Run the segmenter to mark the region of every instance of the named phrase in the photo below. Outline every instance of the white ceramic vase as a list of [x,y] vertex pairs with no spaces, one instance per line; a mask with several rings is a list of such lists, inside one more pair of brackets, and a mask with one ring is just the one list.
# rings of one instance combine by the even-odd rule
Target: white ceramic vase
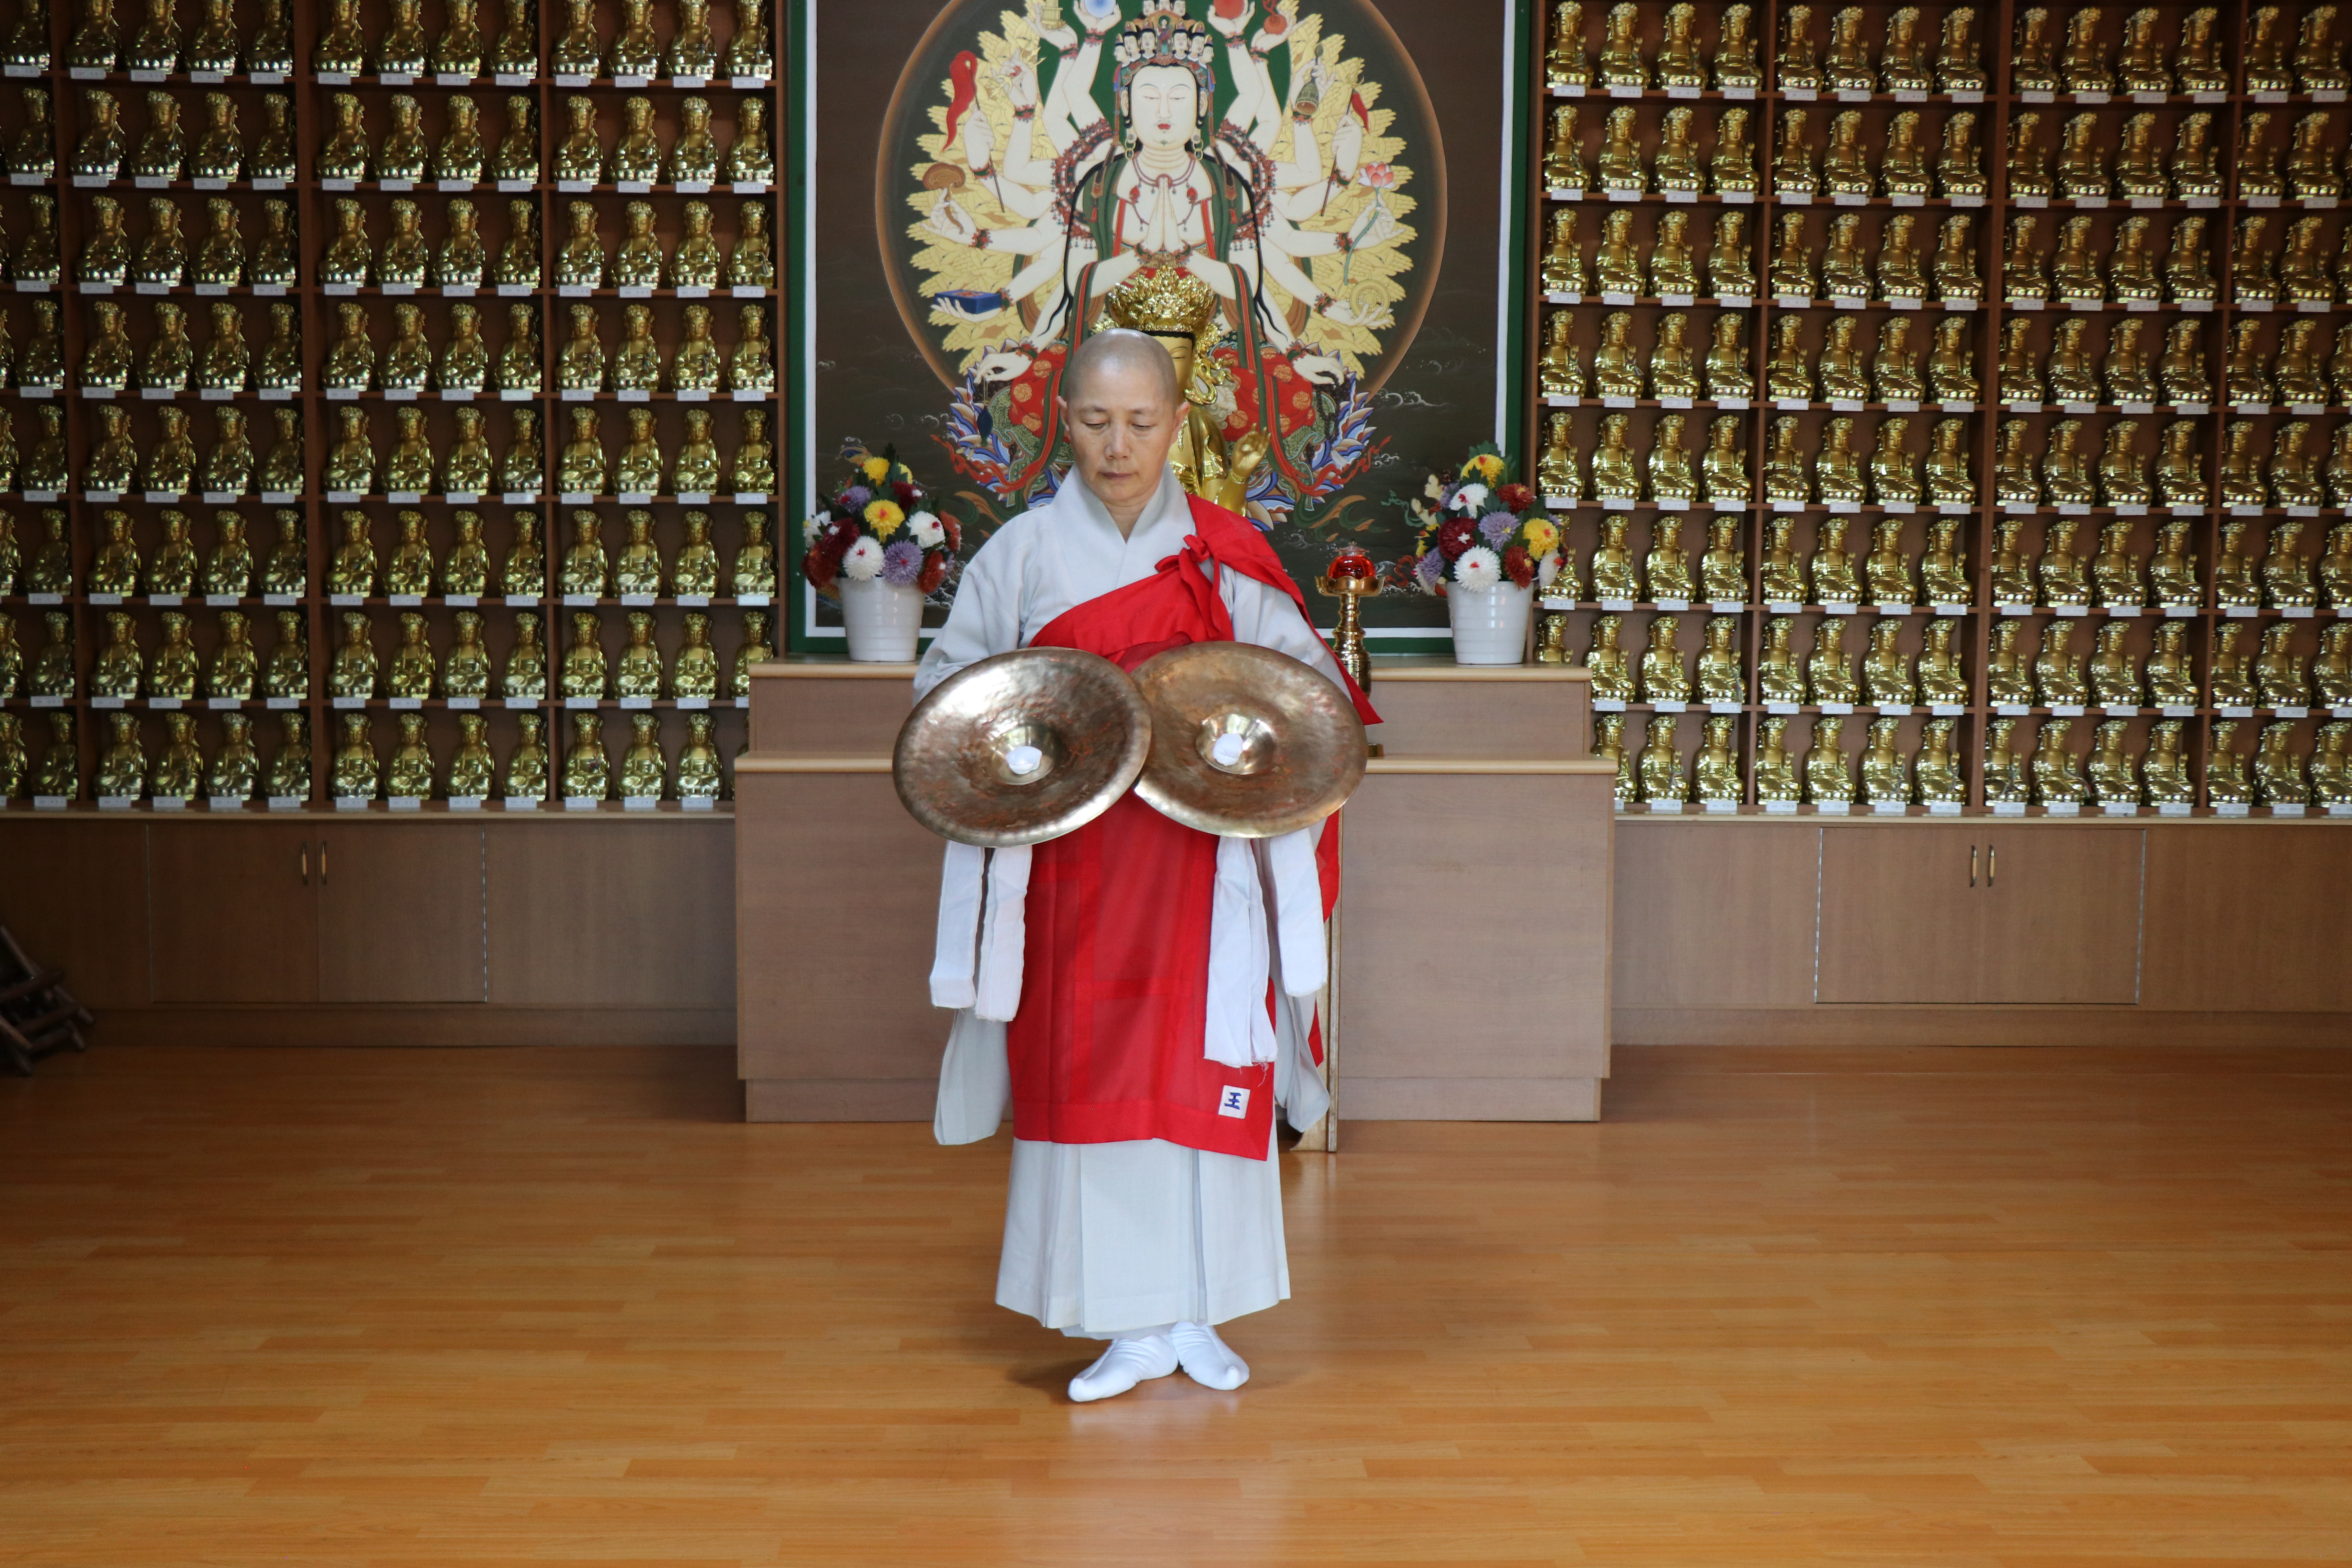
[[911,662],[915,659],[923,604],[922,596],[913,585],[892,584],[879,576],[861,582],[844,575],[837,580],[850,659],[858,662]]
[[1446,594],[1456,664],[1470,666],[1515,666],[1524,661],[1535,588],[1517,586],[1507,580],[1487,588],[1474,590],[1448,583]]

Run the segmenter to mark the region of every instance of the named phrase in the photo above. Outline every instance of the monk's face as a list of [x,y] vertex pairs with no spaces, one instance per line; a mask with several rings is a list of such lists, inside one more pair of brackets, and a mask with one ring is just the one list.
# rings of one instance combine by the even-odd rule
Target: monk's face
[[1118,515],[1143,505],[1159,488],[1181,422],[1180,406],[1169,396],[1165,381],[1146,368],[1112,362],[1093,366],[1071,395],[1062,399],[1066,423],[1074,453],[1074,465],[1089,490]]

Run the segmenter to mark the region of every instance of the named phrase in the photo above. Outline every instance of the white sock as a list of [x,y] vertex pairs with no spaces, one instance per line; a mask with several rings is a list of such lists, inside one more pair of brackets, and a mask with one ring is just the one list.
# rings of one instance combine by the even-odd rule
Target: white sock
[[1171,1334],[1174,1352],[1183,1370],[1195,1382],[1212,1389],[1229,1392],[1241,1386],[1250,1377],[1249,1366],[1224,1343],[1210,1324],[1192,1322],[1180,1322],[1174,1325]]
[[1177,1369],[1178,1354],[1165,1330],[1152,1330],[1135,1336],[1117,1338],[1096,1362],[1069,1383],[1068,1393],[1073,1402],[1092,1402],[1129,1392],[1140,1382],[1166,1376]]

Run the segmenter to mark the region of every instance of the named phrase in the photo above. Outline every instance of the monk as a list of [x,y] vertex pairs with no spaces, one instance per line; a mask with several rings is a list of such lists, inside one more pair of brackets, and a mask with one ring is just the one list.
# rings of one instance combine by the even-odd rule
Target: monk
[[[1131,793],[1085,828],[1030,848],[993,851],[949,846],[933,1002],[954,1008],[934,1133],[950,1144],[990,1137],[1010,1103],[1015,1133],[996,1301],[1067,1335],[1110,1343],[1068,1386],[1073,1401],[1101,1400],[1181,1368],[1202,1385],[1231,1391],[1250,1375],[1216,1327],[1289,1296],[1275,1144],[1276,1105],[1303,1127],[1327,1110],[1312,1000],[1325,980],[1324,923],[1336,893],[1336,838],[1317,828],[1275,839],[1220,838],[1175,823]],[[1241,641],[1275,648],[1315,668],[1352,697],[1367,721],[1378,721],[1307,620],[1303,601],[1262,534],[1244,519],[1187,495],[1168,463],[1185,411],[1171,355],[1153,337],[1121,328],[1087,337],[1064,368],[1059,405],[1075,461],[1055,499],[1003,526],[968,563],[950,616],[918,670],[917,698],[975,660],[1030,645],[1085,648],[1131,669],[1157,652],[1192,642]]]

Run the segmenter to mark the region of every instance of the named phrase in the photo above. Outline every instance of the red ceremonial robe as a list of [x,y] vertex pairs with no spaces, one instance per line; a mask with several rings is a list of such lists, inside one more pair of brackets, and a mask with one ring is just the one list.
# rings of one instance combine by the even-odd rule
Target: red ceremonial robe
[[[1274,1065],[1230,1068],[1206,1058],[1203,1048],[1217,837],[1170,819],[1131,792],[1090,825],[1034,847],[1027,891],[1023,996],[1006,1034],[1017,1139],[1069,1143],[1159,1139],[1202,1151],[1264,1159],[1270,1145]],[[1192,642],[1233,640],[1233,626],[1215,583],[1220,564],[1283,592],[1306,614],[1305,601],[1258,530],[1233,513],[1193,497],[1189,503],[1196,532],[1181,553],[1159,562],[1157,574],[1077,605],[1039,630],[1030,646],[1084,648],[1131,670],[1156,653]],[[1337,893],[1336,834],[1326,829],[1321,858],[1326,916]],[[1380,721],[1350,679],[1349,692],[1366,723]]]

